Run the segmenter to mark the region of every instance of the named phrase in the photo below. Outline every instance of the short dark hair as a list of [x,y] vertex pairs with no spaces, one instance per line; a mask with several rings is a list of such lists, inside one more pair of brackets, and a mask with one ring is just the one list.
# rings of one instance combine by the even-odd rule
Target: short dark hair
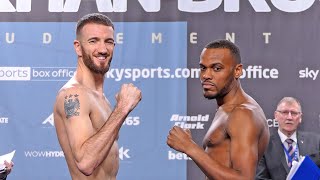
[[90,13],[92,14],[88,14],[79,19],[79,22],[78,20],[76,28],[76,32],[77,38],[80,34],[80,32],[85,25],[90,23],[101,24],[107,26],[111,26],[114,30],[114,27],[113,23],[109,17],[105,15],[98,13]]
[[231,54],[234,58],[236,63],[239,64],[241,63],[241,59],[240,52],[239,48],[235,44],[230,41],[221,39],[222,40],[216,40],[209,43],[205,46],[205,48],[210,49],[223,49],[225,48],[230,50]]

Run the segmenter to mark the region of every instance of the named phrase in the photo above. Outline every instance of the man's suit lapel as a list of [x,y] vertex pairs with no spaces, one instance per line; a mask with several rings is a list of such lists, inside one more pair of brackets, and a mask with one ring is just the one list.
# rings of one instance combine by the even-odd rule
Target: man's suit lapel
[[273,137],[274,139],[275,146],[273,147],[278,147],[276,151],[278,151],[274,154],[278,154],[280,158],[280,160],[287,173],[289,173],[290,170],[289,169],[286,159],[282,145],[281,139],[280,138],[277,132]]
[[307,148],[306,150],[307,146],[305,146],[302,144],[307,142],[305,142],[305,138],[303,134],[302,133],[298,133],[298,130],[297,133],[297,138],[298,144],[299,154],[300,156],[306,154],[307,150]]

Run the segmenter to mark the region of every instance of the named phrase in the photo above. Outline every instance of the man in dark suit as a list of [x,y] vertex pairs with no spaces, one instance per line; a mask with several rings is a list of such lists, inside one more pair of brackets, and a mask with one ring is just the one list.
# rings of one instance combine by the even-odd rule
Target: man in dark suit
[[307,132],[297,131],[298,126],[302,121],[302,114],[301,105],[299,101],[295,98],[291,97],[284,97],[278,104],[274,115],[279,124],[278,130],[270,131],[270,139],[268,147],[263,157],[259,162],[257,169],[256,179],[264,179],[281,180],[285,180],[290,170],[293,161],[297,161],[299,157],[307,155],[320,167],[320,160],[319,156],[320,146],[320,137],[318,134]]

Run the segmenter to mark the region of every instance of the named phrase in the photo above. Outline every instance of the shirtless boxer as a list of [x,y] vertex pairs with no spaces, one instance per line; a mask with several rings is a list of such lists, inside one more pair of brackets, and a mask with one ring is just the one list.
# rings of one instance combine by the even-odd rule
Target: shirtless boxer
[[76,72],[72,78],[64,85],[58,93],[54,109],[54,121],[59,142],[64,153],[71,176],[73,180],[115,180],[119,166],[118,148],[117,141],[119,131],[126,117],[135,107],[141,99],[141,91],[136,87],[131,84],[123,84],[116,97],[117,102],[113,110],[109,102],[105,96],[103,88],[105,74],[109,69],[115,44],[114,41],[114,27],[112,22],[107,16],[100,14],[89,14],[80,19],[77,25],[76,34],[76,39],[74,42],[74,46],[78,59]]
[[203,148],[199,147],[192,139],[190,130],[174,126],[170,131],[167,140],[167,144],[172,148],[188,155],[198,166],[204,173],[208,179],[220,179],[235,180],[239,179],[248,180],[254,179],[257,165],[267,147],[269,140],[269,131],[264,113],[259,104],[242,89],[240,83],[239,78],[242,74],[242,67],[240,53],[238,47],[229,41],[225,40],[219,40],[210,43],[204,48],[200,56],[200,78],[203,89],[204,96],[208,99],[216,99],[218,107],[215,116],[209,129],[203,140]]

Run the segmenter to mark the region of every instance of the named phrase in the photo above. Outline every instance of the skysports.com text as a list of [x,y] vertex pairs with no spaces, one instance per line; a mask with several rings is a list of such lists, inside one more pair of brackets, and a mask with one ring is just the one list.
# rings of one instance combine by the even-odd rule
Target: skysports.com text
[[132,81],[135,81],[140,78],[165,78],[163,79],[172,78],[198,78],[199,76],[200,69],[198,68],[190,68],[192,69],[184,68],[176,68],[173,73],[172,73],[171,69],[167,68],[157,67],[159,68],[146,68],[140,69],[136,68],[118,69],[110,69],[108,73],[107,71],[106,77],[109,78],[115,79],[115,81],[120,81],[125,78],[126,79],[132,79]]

